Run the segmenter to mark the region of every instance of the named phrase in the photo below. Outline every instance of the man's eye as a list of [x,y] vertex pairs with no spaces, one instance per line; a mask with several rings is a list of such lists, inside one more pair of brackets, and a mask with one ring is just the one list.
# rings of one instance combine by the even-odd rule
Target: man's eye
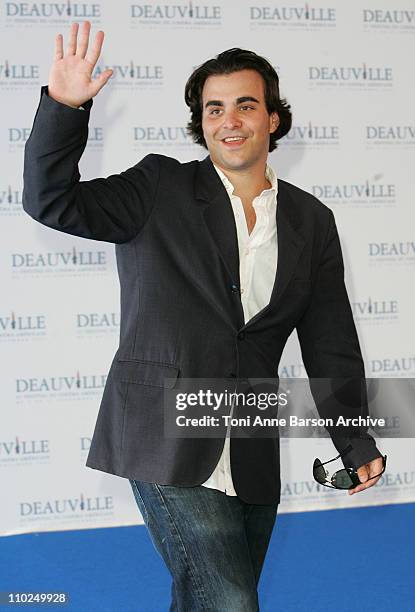
[[[212,109],[209,111],[209,115],[217,115],[221,113],[222,113],[222,109],[218,108],[216,109]],[[253,107],[249,105],[243,105],[238,108],[241,110],[245,110],[249,109],[250,110],[254,110],[254,107]]]

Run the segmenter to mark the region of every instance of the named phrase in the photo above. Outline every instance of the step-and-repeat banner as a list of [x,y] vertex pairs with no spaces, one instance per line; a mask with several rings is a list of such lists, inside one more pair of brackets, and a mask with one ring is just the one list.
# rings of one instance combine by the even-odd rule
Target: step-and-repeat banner
[[[363,350],[368,377],[414,377],[415,371],[413,344],[413,278],[415,266],[413,171],[415,164],[414,84],[415,0],[367,0],[362,3],[323,0],[304,2],[206,0],[185,2],[75,1],[59,2],[1,2],[0,29],[0,161],[1,272],[0,339],[1,370],[0,439],[0,534],[137,524],[142,522],[127,480],[84,467],[105,380],[119,337],[119,291],[113,245],[80,239],[40,226],[22,211],[22,175],[24,146],[30,132],[42,85],[47,83],[56,33],[63,32],[65,49],[71,22],[89,19],[93,33],[102,28],[106,36],[97,72],[111,66],[115,74],[95,100],[90,119],[88,144],[80,164],[82,181],[123,171],[152,151],[185,160],[206,157],[206,151],[191,142],[185,131],[188,115],[183,96],[185,82],[195,66],[226,49],[236,46],[251,49],[267,57],[279,72],[282,92],[293,106],[293,128],[269,159],[279,176],[313,193],[335,212],[346,266],[346,281]],[[337,455],[330,439],[285,439],[281,440],[282,496],[279,512],[350,507],[415,500],[415,461],[412,439],[381,439],[377,446],[389,456],[387,470],[376,487],[354,496],[318,486],[310,473],[315,456],[328,459]],[[280,368],[281,377],[305,377],[295,332],[288,342]]]

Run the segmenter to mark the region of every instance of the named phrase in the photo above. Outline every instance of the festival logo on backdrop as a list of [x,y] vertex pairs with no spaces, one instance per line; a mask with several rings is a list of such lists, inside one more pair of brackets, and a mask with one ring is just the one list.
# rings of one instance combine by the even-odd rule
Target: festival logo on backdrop
[[305,3],[294,6],[287,6],[279,4],[268,5],[270,6],[256,5],[249,6],[249,24],[251,30],[257,30],[261,28],[276,29],[287,31],[299,31],[332,30],[337,26],[336,8],[316,6],[312,3]]
[[384,487],[390,490],[396,490],[396,492],[401,492],[404,487],[408,492],[412,490],[415,491],[415,470],[409,471],[394,472],[389,469],[382,476],[375,488],[379,485]]
[[162,152],[167,150],[180,151],[186,150],[196,153],[200,149],[199,145],[195,144],[190,136],[187,134],[185,125],[179,126],[154,125],[152,126],[133,126],[132,130],[133,136],[133,142],[132,149],[138,152],[147,149],[153,152]]
[[330,492],[330,488],[319,484],[318,482],[313,479],[309,480],[303,480],[299,481],[295,480],[291,480],[282,484],[281,491],[281,503],[293,503],[294,499],[292,498],[307,498],[307,500],[314,499],[321,502],[322,497]]
[[88,249],[82,249],[74,246],[68,250],[45,252],[47,251],[25,252],[14,252],[10,253],[10,270],[13,278],[47,278],[59,276],[72,277],[82,277],[86,275],[101,276],[107,274],[109,270],[108,255],[108,251],[96,248]]
[[365,208],[373,209],[382,208],[393,208],[397,203],[396,184],[382,181],[383,174],[379,173],[370,178],[354,183],[343,183],[313,184],[310,189],[311,193],[330,207],[337,206],[360,209]]
[[23,216],[22,201],[22,189],[16,188],[13,184],[9,183],[10,184],[5,185],[3,189],[0,189],[0,216],[6,217],[10,217]]
[[188,2],[174,3],[167,2],[145,3],[135,3],[130,5],[129,19],[131,28],[145,28],[150,30],[163,29],[197,31],[208,28],[210,30],[222,27],[222,6],[217,1],[200,3],[189,0]]
[[375,266],[406,266],[415,264],[415,241],[407,240],[401,241],[372,241],[367,243],[367,254],[369,264]]
[[368,359],[369,373],[375,377],[382,377],[380,378],[389,377],[395,378],[402,377],[415,376],[415,356],[411,355],[394,355],[386,357],[379,357]]
[[284,363],[279,365],[278,372],[280,378],[307,378],[307,376],[304,365],[303,363]]
[[87,338],[112,335],[119,333],[120,325],[120,312],[95,312],[93,313],[77,313],[74,317],[74,326],[77,337],[82,337]]
[[397,299],[377,299],[369,295],[366,299],[351,302],[352,311],[356,322],[365,324],[366,325],[383,325],[392,322],[397,323],[399,316],[399,303]]
[[0,342],[26,342],[41,339],[45,339],[47,335],[47,322],[45,314],[28,314],[13,310],[9,312],[0,311]]
[[351,65],[316,65],[308,66],[307,71],[308,88],[348,88],[352,90],[371,90],[392,88],[393,82],[393,71],[392,67],[374,65],[363,62],[361,64]]
[[40,523],[48,522],[51,528],[51,524],[55,524],[57,529],[60,522],[75,521],[80,524],[85,524],[92,521],[110,519],[115,515],[114,499],[112,495],[102,496],[89,495],[83,491],[70,497],[54,498],[41,497],[36,499],[28,499],[24,498],[16,503],[16,517],[21,525],[33,525]]
[[40,85],[40,66],[37,64],[22,64],[16,61],[11,57],[6,57],[2,64],[0,62],[0,91],[2,94],[9,93],[17,95],[23,92],[25,93],[33,89],[37,89]]
[[94,152],[98,150],[100,153],[103,148],[105,143],[104,140],[104,130],[103,126],[94,126],[88,125],[88,131],[87,148],[88,152]]
[[74,372],[69,372],[62,375],[51,375],[27,377],[20,376],[14,380],[15,390],[16,404],[29,403],[43,403],[49,401],[67,402],[65,401],[95,400],[101,397],[105,384],[107,378],[107,374],[97,373],[92,373],[78,370]]
[[78,2],[71,0],[65,0],[61,2],[5,2],[2,17],[3,26],[14,30],[18,28],[37,28],[43,27],[54,29],[58,26],[68,26],[73,22],[80,22],[86,20],[90,21],[93,26],[97,26],[101,24],[101,3],[97,2],[92,3],[84,2]]
[[16,434],[8,438],[0,440],[0,467],[15,467],[44,464],[49,464],[51,456],[49,439],[34,439]]
[[[7,128],[7,140],[8,150],[10,153],[17,152],[22,152],[30,135],[32,127],[23,127],[13,126]],[[104,132],[102,126],[88,126],[88,132],[87,149],[92,152],[98,149],[101,150],[104,144]],[[0,213],[5,209],[7,204],[14,204],[17,211],[17,204],[16,199],[19,198],[21,203],[21,194],[8,185],[5,192],[0,192]]]
[[361,14],[363,27],[364,31],[379,32],[383,34],[388,32],[404,34],[403,33],[411,34],[415,33],[415,10],[396,8],[391,9],[377,8],[364,8]]
[[339,146],[340,142],[340,127],[337,125],[332,125],[318,124],[310,121],[302,125],[294,124],[288,133],[281,141],[281,148],[291,147],[292,148],[306,148],[309,150],[333,147]]
[[79,444],[80,458],[83,465],[90,448],[91,442],[91,437],[89,436],[81,436],[79,439]]
[[387,149],[398,147],[404,149],[414,150],[415,142],[415,125],[407,124],[408,125],[402,124],[398,125],[367,125],[365,128],[365,142],[367,150],[368,149],[376,148],[377,151],[380,147]]
[[19,153],[23,152],[24,147],[26,142],[30,135],[31,127],[16,126],[10,127],[10,125],[7,129],[7,145],[9,153],[19,152]]
[[118,90],[131,92],[147,90],[154,91],[160,91],[164,84],[164,66],[157,64],[147,64],[137,63],[134,58],[129,58],[123,62],[103,65],[98,63],[95,68],[92,77],[94,79],[100,76],[106,69],[112,69],[113,72],[109,82],[113,91]]

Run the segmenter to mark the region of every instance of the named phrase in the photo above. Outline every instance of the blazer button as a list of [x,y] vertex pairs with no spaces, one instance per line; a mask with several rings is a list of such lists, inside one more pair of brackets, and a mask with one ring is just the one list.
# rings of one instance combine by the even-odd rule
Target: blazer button
[[243,340],[245,337],[245,333],[244,331],[240,331],[237,336],[238,340]]
[[237,286],[238,285],[233,284],[232,286],[231,284],[231,291],[235,293],[239,292],[239,290]]

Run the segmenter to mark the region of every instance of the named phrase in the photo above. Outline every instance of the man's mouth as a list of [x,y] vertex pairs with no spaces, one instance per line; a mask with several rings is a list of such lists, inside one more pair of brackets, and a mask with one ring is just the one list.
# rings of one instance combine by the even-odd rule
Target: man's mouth
[[236,140],[245,140],[246,137],[244,136],[226,136],[226,138],[222,138],[223,141],[226,142],[232,142]]
[[246,137],[240,136],[233,136],[231,137],[225,137],[222,141],[224,145],[228,148],[235,148],[244,144]]

